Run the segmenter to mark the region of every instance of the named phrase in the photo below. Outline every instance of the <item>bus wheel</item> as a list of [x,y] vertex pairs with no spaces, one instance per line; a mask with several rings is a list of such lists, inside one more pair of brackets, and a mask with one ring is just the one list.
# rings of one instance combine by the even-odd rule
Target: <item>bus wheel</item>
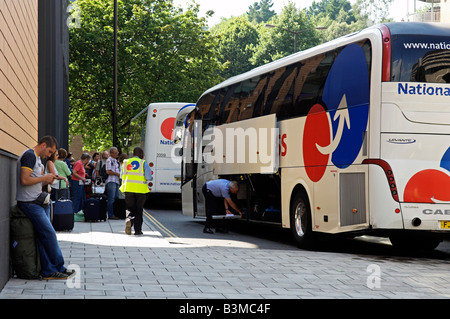
[[292,233],[295,241],[298,247],[303,248],[309,248],[312,242],[312,230],[311,215],[309,203],[307,196],[302,192],[298,192],[295,196],[291,204],[290,216],[291,226]]

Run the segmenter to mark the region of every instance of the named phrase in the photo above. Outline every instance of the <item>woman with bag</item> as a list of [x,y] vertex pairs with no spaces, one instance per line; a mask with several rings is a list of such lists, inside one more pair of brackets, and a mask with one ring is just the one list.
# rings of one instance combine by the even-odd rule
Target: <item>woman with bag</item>
[[58,172],[59,176],[60,176],[66,179],[65,180],[61,180],[59,186],[59,191],[60,193],[58,199],[70,199],[69,178],[72,174],[71,170],[69,168],[64,160],[67,156],[67,152],[64,148],[60,148],[58,152],[57,158],[55,162],[55,166]]
[[60,190],[61,188],[61,182],[64,181],[67,185],[68,181],[67,178],[63,176],[62,175],[56,167],[55,162],[58,156],[57,152],[54,152],[49,158],[46,165],[46,172],[53,174],[57,176],[54,181],[51,185],[51,198],[54,202],[55,201],[62,199]]

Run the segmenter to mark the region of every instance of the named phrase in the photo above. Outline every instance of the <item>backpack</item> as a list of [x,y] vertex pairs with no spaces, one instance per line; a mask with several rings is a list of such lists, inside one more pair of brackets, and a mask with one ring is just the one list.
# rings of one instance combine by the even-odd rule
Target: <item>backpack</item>
[[99,170],[99,177],[102,179],[103,183],[105,182],[108,177],[108,174],[106,172],[106,164],[103,164],[103,163],[101,160],[100,163],[101,166]]
[[41,279],[41,267],[39,250],[33,225],[26,215],[17,206],[11,207],[10,216],[10,241],[11,247],[10,252],[13,269],[19,279]]

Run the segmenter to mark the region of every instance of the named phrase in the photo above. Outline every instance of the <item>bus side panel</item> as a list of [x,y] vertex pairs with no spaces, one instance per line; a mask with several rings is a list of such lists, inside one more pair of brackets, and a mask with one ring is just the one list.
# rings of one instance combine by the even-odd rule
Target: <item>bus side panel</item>
[[305,118],[301,117],[292,119],[279,122],[280,134],[280,146],[279,150],[280,154],[280,161],[282,188],[281,197],[282,213],[282,227],[286,228],[290,228],[290,206],[292,197],[295,196],[294,191],[295,188],[304,189],[308,195],[311,205],[314,201],[313,194],[313,183],[304,179],[307,176],[304,167],[302,151],[303,141],[299,136],[302,134],[305,123]]
[[[295,167],[291,168],[281,168],[282,190],[282,228],[291,228],[290,215],[290,208],[291,200],[295,194],[297,190],[305,191],[307,195],[311,206],[314,202],[313,191],[313,183],[312,183],[300,178],[300,176],[305,176],[305,169],[300,167]],[[314,216],[313,214],[312,219],[313,226],[315,223]]]
[[[330,160],[331,156],[323,156],[317,153],[310,164],[306,167],[304,150],[311,152],[305,144],[309,143],[314,146],[314,141],[310,141],[306,138],[297,138],[303,135],[307,121],[306,117],[298,118],[280,122],[280,159],[283,183],[282,198],[282,226],[288,228],[290,224],[290,202],[295,193],[301,189],[305,190],[309,198],[310,204],[313,231],[317,231],[329,233],[367,229],[369,224],[368,171],[367,165],[351,165],[344,169],[339,169]],[[367,156],[367,150],[363,145],[354,163],[361,163]],[[324,118],[327,126],[329,122],[327,113],[322,112],[317,115]],[[319,129],[314,131],[314,136],[318,135]],[[316,175],[321,177],[315,180]]]

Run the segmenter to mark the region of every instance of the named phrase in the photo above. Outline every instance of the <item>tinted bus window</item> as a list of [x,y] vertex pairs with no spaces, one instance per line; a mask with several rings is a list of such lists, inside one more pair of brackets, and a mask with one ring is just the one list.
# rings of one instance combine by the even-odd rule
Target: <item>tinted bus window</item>
[[330,70],[335,58],[335,52],[333,51],[318,55],[304,61],[303,60],[303,65],[296,80],[296,84],[299,88],[298,95],[295,96],[295,102],[292,116],[302,116],[307,114],[313,105],[321,102],[321,95]]
[[[325,105],[322,100],[323,90],[330,71],[336,58],[345,46],[335,50],[319,54],[308,59],[274,70],[270,72],[218,90],[203,96],[198,103],[199,112],[196,118],[204,121],[204,130],[211,124],[220,125],[276,113],[278,120],[307,115],[313,105],[320,103]],[[370,78],[372,57],[370,40],[358,42],[365,54]]]
[[423,36],[411,35],[398,35],[392,37],[392,60],[391,81],[396,82],[416,82],[439,83],[450,83],[450,37]]

